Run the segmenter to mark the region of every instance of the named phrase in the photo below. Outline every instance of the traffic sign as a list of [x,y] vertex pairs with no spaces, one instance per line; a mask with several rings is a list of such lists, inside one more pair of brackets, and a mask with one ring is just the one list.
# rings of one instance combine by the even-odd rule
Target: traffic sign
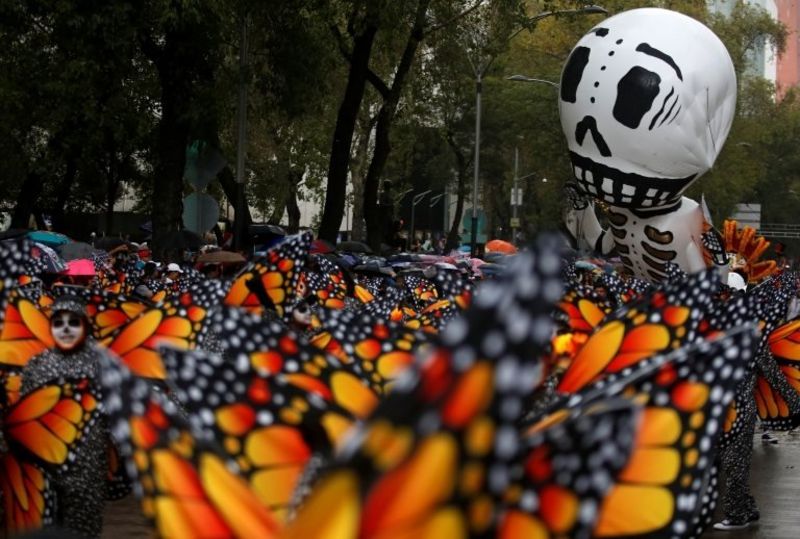
[[199,141],[194,141],[191,145],[187,146],[186,153],[186,162],[184,172],[184,178],[195,188],[199,190],[204,190],[208,185],[226,165],[227,161],[218,150],[209,144]]
[[183,213],[182,218],[185,227],[194,232],[201,235],[211,230],[218,221],[220,210],[219,205],[215,199],[209,195],[204,193],[192,193],[183,200]]
[[511,188],[511,206],[521,206],[522,204],[523,192],[522,188]]
[[510,227],[513,228],[519,228],[520,226],[520,219],[517,217],[512,217],[510,220]]

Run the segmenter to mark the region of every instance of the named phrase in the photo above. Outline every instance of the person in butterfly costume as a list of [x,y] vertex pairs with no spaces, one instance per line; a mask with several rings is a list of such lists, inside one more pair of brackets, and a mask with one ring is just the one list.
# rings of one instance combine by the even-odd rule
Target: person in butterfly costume
[[[83,438],[77,447],[74,461],[65,470],[60,470],[52,477],[58,507],[56,521],[57,525],[90,537],[99,537],[101,532],[108,465],[108,453],[109,435],[106,421],[101,413],[100,421]],[[83,302],[76,296],[67,295],[56,300],[52,305],[50,325],[55,346],[32,358],[23,369],[21,393],[25,395],[44,385],[60,379],[86,379],[93,384],[99,384],[99,353],[95,348],[89,335],[89,323]]]
[[[794,412],[800,411],[800,396],[789,384],[766,345],[762,343],[762,348],[751,365],[745,378],[740,384],[735,399],[737,415],[733,428],[723,436],[719,459],[722,469],[725,473],[725,491],[722,499],[723,509],[723,519],[714,525],[715,530],[732,531],[746,528],[759,520],[760,514],[750,488],[750,481],[754,435],[757,416],[756,402],[753,397],[759,375],[763,377],[784,401],[789,409]],[[772,319],[766,323],[765,331],[768,334],[783,321],[788,313],[788,296],[795,295],[795,287],[791,287],[790,293],[778,294],[760,300],[766,304],[763,308],[772,310],[771,316],[761,315]]]

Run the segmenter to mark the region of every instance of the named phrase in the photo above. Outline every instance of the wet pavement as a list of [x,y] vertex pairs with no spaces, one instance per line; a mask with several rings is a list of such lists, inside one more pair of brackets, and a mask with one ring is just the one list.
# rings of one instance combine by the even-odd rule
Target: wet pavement
[[128,539],[153,537],[155,535],[151,531],[151,527],[141,513],[139,503],[132,494],[125,499],[110,503],[106,506],[102,539]]
[[800,539],[800,431],[787,433],[772,433],[779,441],[778,445],[763,444],[760,439],[762,434],[757,433],[754,443],[753,468],[751,475],[751,487],[757,502],[761,517],[756,525],[748,529],[734,532],[711,531],[704,534],[703,539]]
[[[710,531],[704,535],[702,539],[800,539],[800,431],[791,433],[774,433],[780,443],[776,445],[764,445],[760,440],[760,432],[756,437],[754,448],[753,472],[751,480],[752,487],[761,513],[761,518],[758,524],[750,529],[733,532],[722,532]],[[137,502],[131,496],[125,499],[108,505],[105,514],[104,539],[125,539],[152,537],[149,526],[142,516]]]

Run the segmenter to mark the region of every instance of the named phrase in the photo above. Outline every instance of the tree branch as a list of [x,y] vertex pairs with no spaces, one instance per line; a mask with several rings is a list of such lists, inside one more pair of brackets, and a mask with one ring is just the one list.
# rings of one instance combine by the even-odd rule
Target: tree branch
[[[366,75],[367,80],[383,98],[387,97],[390,90],[387,84],[375,73],[368,67]],[[352,55],[344,36],[343,36],[337,25],[331,25],[330,29],[336,39],[339,50],[343,57],[349,62],[351,61]]]
[[340,52],[349,63],[352,53],[346,42],[344,37],[339,28],[336,24],[331,24],[330,29],[335,38]]
[[378,75],[374,73],[371,69],[367,68],[367,80],[383,98],[389,97],[390,89],[388,86]]
[[151,35],[142,33],[139,33],[137,37],[142,51],[153,63],[157,65],[160,63],[161,53],[161,49],[156,44]]
[[484,2],[484,0],[477,0],[475,4],[449,19],[439,24],[433,26],[428,29],[424,34],[425,37],[433,33],[445,28],[453,23],[466,16],[481,6]]

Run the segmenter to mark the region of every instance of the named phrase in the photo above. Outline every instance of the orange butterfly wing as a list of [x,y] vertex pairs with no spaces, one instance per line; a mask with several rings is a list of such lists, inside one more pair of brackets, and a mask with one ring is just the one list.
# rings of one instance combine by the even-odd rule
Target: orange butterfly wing
[[290,237],[268,251],[264,257],[246,266],[232,283],[223,301],[225,305],[244,308],[252,313],[261,314],[267,308],[272,307],[280,316],[284,315],[289,304],[295,299],[303,265],[312,241],[311,234],[306,233]]
[[[600,476],[615,479],[630,457],[635,430],[640,420],[640,404],[629,398],[608,398],[597,403],[559,410],[533,426],[523,438],[524,450],[519,461],[524,469],[524,477],[506,492],[506,501],[510,507],[502,517],[497,536],[501,538],[530,537],[574,537],[589,536],[595,521],[586,517],[592,514],[612,486],[611,482],[593,482],[588,478]],[[569,462],[583,462],[583,468],[574,468]],[[597,436],[597,431],[603,431],[608,436]]]
[[[353,441],[312,490],[285,534],[295,538],[311,532],[326,537],[356,537],[402,538],[419,536],[452,537],[489,534],[496,523],[495,516],[503,505],[501,488],[489,479],[491,472],[504,473],[512,468],[508,455],[501,439],[503,432],[516,437],[515,401],[534,389],[541,373],[535,367],[536,357],[550,334],[547,313],[560,292],[557,274],[559,267],[554,245],[544,240],[536,256],[525,254],[515,260],[516,267],[496,283],[461,319],[455,319],[446,329],[438,345],[405,384],[397,384],[364,425],[354,434]],[[524,320],[509,319],[500,309],[521,310],[531,315]],[[533,281],[539,284],[539,293],[522,294]]]
[[86,380],[58,385],[47,385],[30,392],[9,408],[4,418],[4,429],[8,443],[20,446],[44,463],[57,466],[66,462],[71,456],[71,450],[80,440],[85,430],[92,428],[99,414],[97,390]]
[[[576,395],[568,397],[572,403],[582,395],[594,395],[590,399],[608,396],[609,388],[639,400],[645,405],[642,420],[635,437],[632,455],[603,504],[593,537],[649,537],[670,531],[676,522],[687,533],[706,524],[697,508],[704,493],[702,489],[713,463],[714,448],[722,433],[719,427],[726,419],[727,407],[732,401],[735,390],[755,352],[756,341],[752,327],[744,327],[722,335],[709,342],[702,342],[681,348],[673,353],[636,363],[633,369],[616,374],[610,374],[595,384],[586,386]],[[680,504],[683,499],[697,499],[697,504]],[[734,358],[725,353],[735,349]]]
[[0,500],[2,500],[2,527],[8,535],[22,534],[36,530],[51,524],[55,511],[55,500],[46,475],[40,467],[32,463],[19,460],[14,454],[8,453],[0,456]]
[[4,409],[2,422],[3,436],[11,451],[3,455],[0,461],[1,471],[0,484],[6,520],[5,524],[7,531],[16,533],[41,527],[49,523],[53,513],[53,497],[49,490],[45,467],[58,468],[74,457],[74,450],[87,430],[93,428],[99,414],[97,391],[86,379],[59,385],[47,385],[30,392]]
[[[174,392],[192,416],[214,418],[204,424],[218,440],[224,440],[222,447],[227,455],[237,463],[257,496],[279,521],[285,520],[295,491],[303,471],[313,454],[330,455],[334,444],[354,421],[352,415],[323,396],[322,392],[307,392],[291,384],[286,377],[249,368],[236,367],[225,359],[199,352],[183,352],[171,350],[164,354]],[[217,386],[215,380],[227,380],[229,384]],[[198,384],[207,387],[203,392],[196,392]]]
[[185,350],[196,348],[199,341],[211,306],[215,304],[214,296],[218,291],[214,282],[197,283],[192,291],[181,293],[169,301],[148,309],[119,328],[107,340],[107,347],[122,359],[126,366],[139,376],[155,379],[165,379],[165,370],[158,349],[162,345]]
[[132,378],[109,359],[104,357],[105,381],[110,389],[130,397],[110,403],[109,408],[112,430],[120,444],[121,454],[125,457],[129,474],[141,487],[140,495],[143,514],[152,521],[160,536],[195,538],[239,537],[276,537],[279,526],[273,514],[264,507],[242,479],[233,472],[229,462],[218,448],[198,437],[161,393],[154,393],[146,381]]
[[306,339],[276,322],[270,322],[240,309],[227,308],[216,311],[214,321],[215,330],[230,355],[234,357],[246,357],[252,367],[266,373],[283,374],[287,382],[303,390],[316,393],[357,417],[364,418],[370,414],[378,403],[381,386],[378,382],[372,382],[370,375],[360,363],[344,364],[308,343]]
[[711,290],[714,286],[708,286],[706,274],[698,273],[683,282],[664,285],[666,287],[611,314],[598,326],[578,352],[559,383],[558,391],[568,393],[576,392],[601,376],[617,372],[634,365],[646,358],[678,348],[690,339],[694,339],[705,312],[712,304]]
[[15,366],[24,366],[29,359],[54,345],[50,330],[49,319],[35,304],[15,291],[13,292],[5,310],[4,319],[0,333],[0,364]]

